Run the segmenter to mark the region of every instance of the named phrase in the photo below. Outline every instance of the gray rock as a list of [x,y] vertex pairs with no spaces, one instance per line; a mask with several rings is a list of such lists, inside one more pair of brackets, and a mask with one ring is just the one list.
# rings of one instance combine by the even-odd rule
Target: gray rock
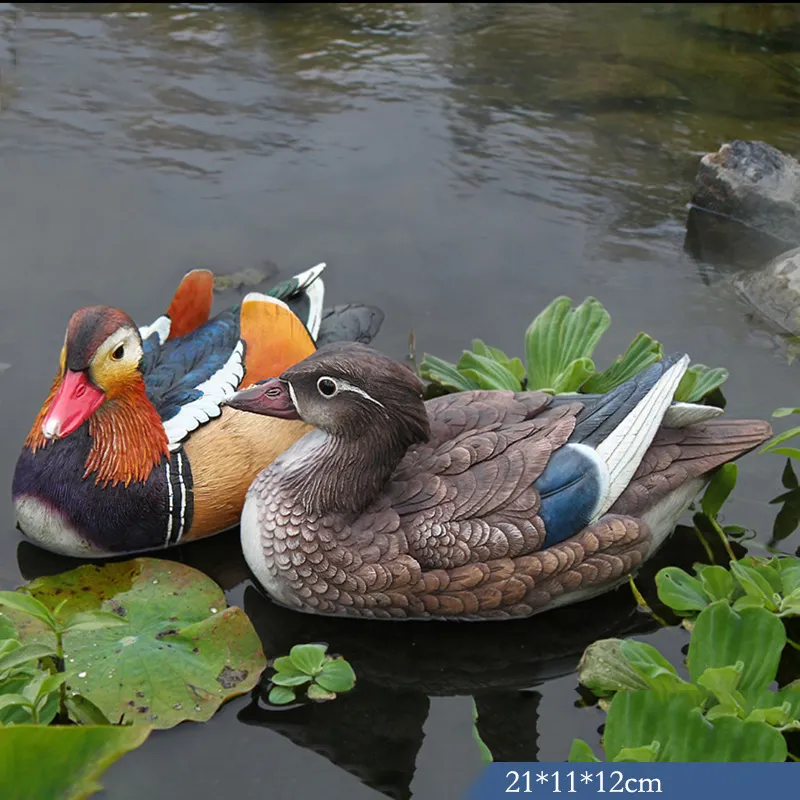
[[800,246],[781,254],[757,271],[740,273],[734,277],[734,286],[753,306],[762,315],[785,331],[795,336],[800,336]]
[[697,207],[738,220],[749,226],[786,242],[787,246],[800,244],[800,164],[793,158],[762,142],[754,141],[734,141],[722,145],[718,152],[705,155],[701,160],[696,179],[696,185],[692,203]]

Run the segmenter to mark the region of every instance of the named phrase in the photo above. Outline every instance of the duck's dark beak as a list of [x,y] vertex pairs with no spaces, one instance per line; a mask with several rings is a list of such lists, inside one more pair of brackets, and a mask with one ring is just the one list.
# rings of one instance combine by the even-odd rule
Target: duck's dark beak
[[225,404],[237,410],[285,419],[299,420],[300,417],[292,400],[287,384],[279,379],[274,378],[237,392],[227,399]]

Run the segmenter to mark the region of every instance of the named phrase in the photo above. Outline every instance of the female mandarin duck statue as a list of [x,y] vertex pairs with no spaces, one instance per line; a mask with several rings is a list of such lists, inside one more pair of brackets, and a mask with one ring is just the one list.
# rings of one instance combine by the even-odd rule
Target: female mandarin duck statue
[[237,393],[226,402],[234,408],[287,420],[301,420],[315,427],[261,472],[247,494],[241,524],[242,550],[254,575],[275,601],[302,612],[365,618],[491,620],[524,617],[609,591],[657,550],[715,468],[746,453],[772,435],[768,422],[718,419],[720,408],[671,402],[689,357],[666,358],[605,395],[551,396],[543,392],[471,391],[423,401],[423,385],[409,369],[364,345],[340,343],[323,347],[276,378]]
[[80,308],[70,319],[55,382],[31,429],[16,467],[12,490],[17,522],[24,535],[42,547],[70,556],[99,557],[164,548],[217,533],[238,524],[247,488],[262,468],[309,429],[301,422],[262,418],[221,407],[237,388],[271,377],[315,351],[315,343],[347,338],[369,341],[377,333],[384,316],[377,308],[353,304],[322,311],[324,288],[320,274],[325,265],[320,264],[264,294],[249,293],[240,304],[210,319],[214,277],[208,270],[194,270],[184,277],[166,313],[149,326],[138,328],[126,313],[106,306]]

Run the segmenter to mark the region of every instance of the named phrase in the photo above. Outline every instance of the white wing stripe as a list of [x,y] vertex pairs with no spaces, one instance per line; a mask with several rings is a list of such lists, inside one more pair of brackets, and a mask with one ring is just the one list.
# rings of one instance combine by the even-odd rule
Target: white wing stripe
[[166,475],[166,481],[168,492],[168,522],[166,539],[165,543],[165,547],[169,547],[171,539],[173,526],[173,493],[170,472],[170,467],[169,458],[167,458],[165,467]]
[[627,486],[651,443],[671,402],[680,381],[688,366],[689,357],[685,356],[665,372],[654,386],[637,404],[622,421],[596,449],[597,454],[608,466],[609,482],[606,494],[595,512],[595,519],[608,510]]
[[180,498],[180,524],[177,537],[176,538],[176,544],[181,541],[184,531],[185,525],[186,489],[183,477],[182,465],[183,455],[183,450],[177,452],[178,477],[181,495]]
[[201,397],[188,403],[180,409],[179,413],[164,423],[164,428],[167,434],[170,450],[177,450],[184,438],[198,427],[221,414],[220,404],[235,392],[244,374],[243,353],[243,343],[240,339],[224,366],[207,380],[194,388],[201,393]]

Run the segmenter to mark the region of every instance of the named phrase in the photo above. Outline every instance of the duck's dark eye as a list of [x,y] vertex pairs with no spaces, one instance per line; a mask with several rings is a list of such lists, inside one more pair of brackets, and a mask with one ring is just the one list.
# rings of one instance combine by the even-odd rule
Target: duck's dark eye
[[125,351],[124,345],[120,345],[114,350],[112,354],[112,358],[117,361],[121,360],[124,357]]
[[338,386],[334,380],[326,377],[323,377],[318,380],[317,385],[318,390],[323,397],[330,398],[338,394]]

